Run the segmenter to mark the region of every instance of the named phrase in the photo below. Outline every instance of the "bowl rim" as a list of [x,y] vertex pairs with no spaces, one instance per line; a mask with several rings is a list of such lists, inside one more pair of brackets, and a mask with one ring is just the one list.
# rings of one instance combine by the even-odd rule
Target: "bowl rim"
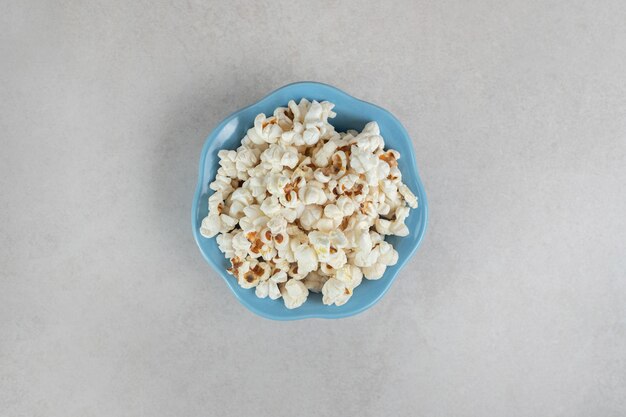
[[[422,243],[428,224],[429,212],[425,189],[420,177],[412,141],[410,136],[400,121],[390,111],[375,104],[355,97],[338,88],[328,84],[314,81],[299,81],[284,85],[275,89],[256,101],[231,113],[212,129],[205,140],[200,156],[197,183],[192,203],[191,214],[191,221],[192,231],[197,245],[203,257],[225,282],[237,300],[245,307],[257,315],[267,319],[282,321],[287,321],[316,318],[327,319],[345,318],[359,314],[375,305],[389,290],[399,273],[413,256]],[[215,262],[202,248],[200,239],[207,239],[200,235],[196,222],[199,202],[202,196],[205,160],[211,143],[222,129],[239,114],[253,107],[258,106],[281,91],[297,86],[321,87],[333,90],[337,94],[342,95],[347,99],[356,101],[375,108],[387,114],[398,127],[403,137],[409,144],[409,155],[412,167],[415,171],[416,180],[420,193],[419,203],[424,213],[423,225],[418,231],[416,242],[408,254],[398,261],[398,266],[394,273],[388,277],[386,284],[380,292],[370,301],[354,309],[343,311],[313,312],[297,314],[297,308],[294,315],[287,316],[277,315],[263,310],[243,300],[237,292],[233,290],[229,279],[222,267]]]

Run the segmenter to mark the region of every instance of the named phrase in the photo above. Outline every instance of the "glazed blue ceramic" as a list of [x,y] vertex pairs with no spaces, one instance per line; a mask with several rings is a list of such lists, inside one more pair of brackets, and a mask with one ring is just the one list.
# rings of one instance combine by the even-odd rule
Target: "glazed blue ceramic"
[[[425,191],[418,175],[415,156],[410,137],[399,121],[388,111],[375,105],[355,98],[332,86],[314,82],[298,82],[281,87],[257,102],[230,115],[211,132],[204,145],[200,159],[198,183],[192,206],[192,228],[195,239],[205,259],[222,278],[239,301],[251,311],[266,318],[278,320],[292,320],[308,318],[323,318],[332,319],[352,316],[373,306],[388,290],[400,271],[417,249],[424,235],[427,223],[428,213]],[[419,208],[411,210],[406,223],[411,233],[406,237],[388,236],[386,240],[393,244],[400,256],[397,265],[388,267],[382,279],[371,281],[364,279],[349,301],[342,306],[323,306],[320,294],[310,293],[307,301],[299,308],[290,310],[285,307],[281,299],[275,300],[257,298],[253,289],[244,289],[225,271],[230,265],[218,248],[215,238],[206,238],[200,235],[199,227],[208,210],[208,197],[213,191],[207,185],[214,180],[218,166],[217,152],[221,149],[236,149],[249,128],[252,127],[255,116],[260,113],[271,115],[276,107],[286,106],[289,100],[299,101],[303,97],[309,100],[329,101],[335,104],[336,118],[330,120],[338,132],[352,129],[361,130],[367,122],[374,121],[378,123],[387,148],[393,148],[400,152],[399,167],[403,175],[403,180],[418,198]]]

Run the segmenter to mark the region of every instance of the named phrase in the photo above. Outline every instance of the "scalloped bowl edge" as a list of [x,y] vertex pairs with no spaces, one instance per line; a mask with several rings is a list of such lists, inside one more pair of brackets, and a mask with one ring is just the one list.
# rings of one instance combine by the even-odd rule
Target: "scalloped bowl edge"
[[[333,319],[349,317],[360,313],[372,307],[386,294],[400,271],[415,253],[423,240],[428,222],[428,206],[425,190],[419,175],[411,139],[401,122],[389,111],[372,103],[356,98],[337,88],[324,83],[304,81],[288,84],[273,91],[257,101],[232,113],[220,122],[210,133],[204,143],[200,158],[197,183],[191,210],[192,230],[197,245],[204,258],[224,280],[239,302],[249,310],[258,315],[268,319],[284,321],[311,318]],[[417,230],[411,232],[414,236],[413,245],[402,253],[397,264],[389,268],[381,279],[373,282],[383,282],[382,286],[372,298],[366,302],[358,303],[358,289],[348,303],[342,306],[323,306],[318,310],[298,311],[303,308],[289,310],[283,307],[279,313],[258,307],[258,303],[251,303],[243,299],[237,283],[233,279],[217,261],[205,251],[203,244],[205,239],[199,232],[199,212],[201,208],[205,178],[205,167],[208,152],[217,135],[239,115],[254,108],[261,107],[271,101],[275,96],[293,89],[321,90],[332,95],[338,95],[349,101],[372,108],[384,114],[394,123],[402,138],[408,145],[401,154],[403,162],[407,160],[412,161],[409,167],[400,167],[404,178],[408,168],[415,187],[414,191],[418,197],[418,209],[412,209],[409,218],[416,215],[420,216]],[[261,300],[274,303],[280,300]],[[293,95],[292,99],[300,99],[299,95]],[[220,261],[225,259],[219,251]],[[333,101],[330,96],[326,100]],[[405,155],[408,148],[409,154]],[[212,173],[211,178],[216,174]]]

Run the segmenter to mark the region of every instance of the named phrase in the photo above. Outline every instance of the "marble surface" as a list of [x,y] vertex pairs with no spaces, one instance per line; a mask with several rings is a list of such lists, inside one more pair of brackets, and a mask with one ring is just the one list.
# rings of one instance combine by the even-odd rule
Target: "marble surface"
[[[107,1],[2,1],[0,49],[0,416],[417,416],[624,416],[626,412],[626,9],[623,1],[510,1],[301,2]],[[431,210],[430,226],[422,246],[379,305],[356,317],[334,321],[273,322],[255,316],[241,306],[200,256],[190,232],[190,211],[199,154],[207,133],[226,115],[282,85],[299,80],[323,81],[393,111],[412,135]]]

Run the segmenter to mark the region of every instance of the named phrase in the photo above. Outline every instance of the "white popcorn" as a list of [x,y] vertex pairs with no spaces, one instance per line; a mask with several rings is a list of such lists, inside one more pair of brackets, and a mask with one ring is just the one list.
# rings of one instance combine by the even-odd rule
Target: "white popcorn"
[[377,158],[369,150],[358,147],[353,145],[351,148],[350,163],[351,168],[358,173],[365,173],[369,170],[374,169],[377,163]]
[[261,153],[260,158],[261,163],[257,166],[262,168],[267,171],[280,172],[283,167],[281,160],[285,152],[284,147],[279,144],[271,144],[266,150]]
[[268,217],[272,217],[278,214],[284,208],[279,204],[279,200],[276,196],[272,196],[267,198],[261,203],[260,208],[263,213]]
[[390,230],[392,234],[399,236],[407,236],[409,233],[408,227],[404,223],[409,214],[409,208],[405,206],[397,207],[395,214],[395,220],[391,223]]
[[365,278],[369,280],[376,280],[381,278],[386,270],[387,266],[381,263],[376,262],[370,266],[364,267],[362,269]]
[[290,130],[293,124],[293,122],[290,116],[290,110],[286,107],[279,107],[275,109],[273,114],[276,119],[276,124],[281,128],[283,132]]
[[334,204],[329,204],[324,207],[324,211],[323,212],[325,217],[335,220],[339,220],[339,222],[343,219],[344,215],[343,211],[336,205]]
[[358,230],[356,237],[356,246],[354,254],[354,265],[362,267],[372,265],[376,260],[376,253],[372,251],[373,247],[371,237],[368,230]]
[[401,182],[398,186],[398,190],[399,192],[404,198],[408,205],[412,208],[417,208],[418,206],[417,199],[416,197],[406,185],[402,183]]
[[237,171],[235,163],[236,162],[237,152],[233,150],[220,150],[218,153],[218,157],[220,158],[219,165],[223,168],[223,172],[226,177],[234,178],[237,177]]
[[251,242],[246,238],[244,232],[240,231],[233,236],[231,244],[233,250],[238,257],[244,257],[248,252],[251,246]]
[[216,239],[218,246],[219,250],[224,253],[225,257],[229,259],[235,257],[235,252],[232,243],[234,234],[230,233],[222,233],[217,235]]
[[379,250],[380,254],[378,258],[378,262],[380,262],[388,266],[391,266],[396,264],[398,260],[399,256],[397,251],[393,247],[391,244],[385,241],[380,241],[375,249]]
[[361,133],[357,134],[354,139],[354,143],[360,148],[370,153],[374,153],[384,147],[384,140],[380,135],[380,131],[377,122],[369,122],[364,128]]
[[281,297],[281,293],[279,288],[279,284],[287,281],[288,277],[286,272],[279,270],[271,276],[264,280],[261,280],[257,286],[256,285],[255,294],[260,298],[265,298],[268,296],[273,300]]
[[259,201],[265,196],[266,188],[267,188],[266,181],[266,177],[252,177],[245,181],[243,185],[246,188],[248,188],[252,196]]
[[355,205],[353,201],[349,198],[346,196],[341,195],[337,200],[336,205],[341,212],[343,217],[347,217],[352,215],[354,213],[355,209]]
[[344,250],[338,249],[331,247],[330,249],[330,253],[327,258],[327,264],[333,268],[338,269],[344,266],[348,261],[347,256]]
[[307,128],[303,133],[302,137],[305,145],[311,146],[316,144],[319,140],[320,136],[320,131],[316,128]]
[[[238,173],[247,173],[248,170],[253,167],[258,163],[258,156],[256,152],[248,148],[241,148],[237,153],[235,164]],[[239,179],[245,179],[244,175],[239,175]]]
[[202,220],[200,228],[200,232],[202,236],[209,238],[214,236],[218,234],[221,228],[221,223],[219,217],[219,215],[215,214],[210,214]]
[[300,123],[304,121],[304,117],[309,107],[310,103],[307,99],[303,98],[298,105],[293,100],[289,100],[288,107],[291,111],[293,115],[293,121],[296,122],[300,122]]
[[372,230],[370,230],[370,237],[373,245],[375,246],[384,241],[384,236]]
[[269,220],[269,217],[265,216],[259,205],[251,205],[244,208],[244,215],[239,221],[240,228],[245,232],[255,231],[259,230],[266,225]]
[[255,144],[260,145],[266,143],[275,143],[282,133],[282,129],[276,123],[277,119],[273,117],[267,119],[264,114],[258,114],[254,121],[254,127],[248,130],[247,137]]
[[302,281],[309,291],[317,293],[321,292],[324,284],[329,278],[328,276],[315,272],[311,272],[305,277],[303,281]]
[[219,233],[226,233],[232,230],[237,224],[238,223],[238,219],[229,216],[225,214],[221,214],[220,216],[219,214],[219,224],[220,228]]
[[313,204],[314,205],[309,205],[305,206],[303,211],[299,218],[300,224],[304,230],[311,230],[318,221],[319,221],[322,216],[323,210],[321,206]]
[[322,300],[325,305],[330,305],[334,304],[340,306],[346,303],[353,294],[353,289],[348,286],[343,282],[335,278],[329,278],[325,283],[322,288],[322,292],[323,296]]
[[[316,169],[314,172],[314,176],[315,180],[323,184],[328,183],[332,180],[331,176],[326,174],[323,169]],[[329,197],[328,193],[325,194],[327,194],[327,198]]]
[[338,179],[345,175],[348,168],[348,158],[344,151],[340,150],[335,152],[331,157],[330,165],[324,168],[323,172],[330,176],[334,179]]
[[224,196],[228,196],[234,189],[232,185],[232,179],[226,176],[223,168],[219,168],[214,181],[209,184],[209,188],[217,192],[221,192]]
[[286,233],[288,224],[286,220],[283,217],[279,216],[274,216],[268,221],[267,226],[272,234],[282,233]]
[[365,278],[372,280],[380,279],[383,275],[387,266],[391,266],[396,264],[398,260],[398,254],[395,250],[392,245],[387,242],[382,241],[371,251],[375,253],[376,261],[372,265],[364,267],[362,270]]
[[285,306],[289,309],[300,307],[306,300],[309,292],[304,283],[298,280],[292,279],[285,283],[280,285],[280,290]]
[[309,273],[318,269],[318,260],[316,252],[313,248],[306,244],[299,244],[293,251],[297,262],[298,270],[298,274],[305,275]]
[[287,146],[280,160],[281,165],[286,166],[292,169],[298,164],[298,152],[296,148],[292,146]]
[[316,228],[321,231],[328,232],[329,232],[337,227],[335,223],[336,223],[336,219],[334,219],[326,217],[321,217],[315,225],[315,229]]
[[363,274],[360,268],[354,265],[347,265],[337,270],[335,278],[340,281],[347,285],[349,288],[353,289],[360,285],[362,281]]
[[379,181],[383,180],[387,178],[390,172],[390,168],[388,164],[378,159],[376,159],[374,168],[369,170],[365,173],[367,182],[369,186],[374,186],[378,185]]
[[279,197],[279,202],[286,208],[296,208],[299,204],[303,203],[299,200],[298,195],[295,190],[292,189],[287,192]]
[[247,289],[256,287],[261,280],[266,280],[269,274],[269,265],[264,262],[259,262],[255,260],[250,261],[244,261],[241,267],[239,268],[237,277],[239,285]]
[[359,178],[359,176],[353,173],[349,173],[339,179],[338,183],[338,187],[340,191],[340,193],[344,194],[346,190],[352,190]]
[[336,143],[332,141],[328,141],[315,153],[312,159],[313,163],[318,167],[326,167],[329,163],[331,157],[337,148]]
[[323,304],[340,306],[347,302],[363,279],[381,279],[387,267],[398,263],[398,253],[384,238],[388,235],[406,236],[410,231],[405,223],[410,209],[418,206],[417,198],[403,182],[398,165],[400,154],[392,149],[384,149],[385,143],[376,121],[366,124],[362,131],[337,132],[328,120],[336,116],[333,103],[302,100],[298,103],[292,100],[284,107],[277,108],[269,118],[260,113],[236,150],[222,150],[218,151],[219,165],[214,181],[208,187],[215,192],[208,198],[208,214],[201,222],[200,233],[206,237],[216,236],[218,247],[232,264],[228,270],[243,288],[254,288],[258,298],[282,299],[287,308],[297,308],[306,301],[309,291],[322,293]]
[[307,205],[316,204],[324,204],[327,200],[326,194],[324,193],[323,189],[312,185],[306,185],[300,189],[299,194],[300,199],[303,203]]
[[280,173],[273,173],[268,176],[266,180],[266,188],[269,193],[273,195],[281,196],[285,194],[285,188],[290,182],[289,176],[284,175]]
[[363,276],[361,269],[353,265],[346,265],[336,271],[334,278],[330,278],[324,285],[322,289],[323,297],[323,303],[328,305],[335,304],[338,306],[345,304],[352,295],[353,294],[353,290],[361,284]]
[[327,262],[330,251],[330,238],[329,233],[326,233],[318,231],[313,231],[308,234],[308,238],[317,256],[318,261],[323,262]]
[[318,273],[327,277],[333,277],[336,273],[336,269],[331,266],[325,263],[321,262],[319,266]]
[[229,197],[230,199],[229,215],[236,218],[240,219],[243,215],[243,209],[253,203],[254,199],[249,189],[245,188],[236,188]]

